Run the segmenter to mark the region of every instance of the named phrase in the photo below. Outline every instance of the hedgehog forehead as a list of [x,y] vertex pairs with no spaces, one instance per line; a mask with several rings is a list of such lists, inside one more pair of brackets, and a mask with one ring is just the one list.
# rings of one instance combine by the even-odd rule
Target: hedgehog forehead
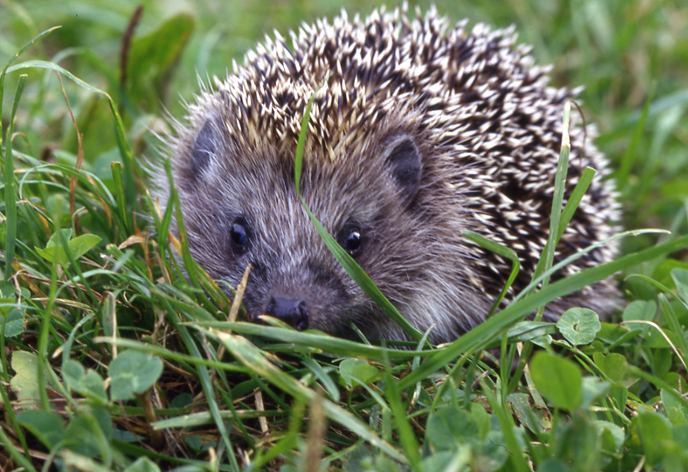
[[239,76],[232,76],[217,87],[217,91],[200,98],[194,109],[199,125],[210,109],[219,119],[225,137],[240,149],[266,154],[280,153],[293,158],[308,100],[315,94],[309,117],[306,152],[329,163],[351,154],[351,148],[359,148],[367,143],[385,117],[407,106],[407,101],[412,98],[410,93],[382,95],[378,97],[372,97],[355,88],[348,88],[342,79],[332,81],[316,91],[311,84],[297,80],[286,80],[274,87],[264,81],[255,82],[242,80]]

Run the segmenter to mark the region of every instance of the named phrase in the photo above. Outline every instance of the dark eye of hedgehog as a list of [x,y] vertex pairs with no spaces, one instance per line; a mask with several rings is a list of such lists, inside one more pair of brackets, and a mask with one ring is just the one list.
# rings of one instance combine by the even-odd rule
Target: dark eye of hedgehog
[[233,249],[237,254],[241,254],[245,253],[249,246],[250,240],[250,227],[247,222],[243,217],[237,217],[234,221],[230,229],[230,236]]
[[337,240],[340,245],[345,250],[353,257],[357,256],[361,251],[363,244],[363,239],[361,229],[357,223],[347,223],[340,231]]

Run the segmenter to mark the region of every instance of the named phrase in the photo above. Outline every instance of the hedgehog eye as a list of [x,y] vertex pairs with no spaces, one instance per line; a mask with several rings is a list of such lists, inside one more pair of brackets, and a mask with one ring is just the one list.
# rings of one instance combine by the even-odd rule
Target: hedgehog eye
[[353,257],[359,254],[363,245],[363,238],[360,226],[354,223],[346,224],[339,233],[338,238],[338,242],[342,248],[346,251]]
[[233,222],[230,229],[230,237],[233,249],[238,254],[243,254],[248,248],[250,241],[250,235],[251,229],[246,220],[242,217],[238,217]]

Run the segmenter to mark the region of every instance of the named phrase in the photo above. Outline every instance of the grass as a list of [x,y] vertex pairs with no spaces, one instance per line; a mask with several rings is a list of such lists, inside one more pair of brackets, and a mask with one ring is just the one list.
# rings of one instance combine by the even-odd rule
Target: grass
[[[248,8],[209,2],[194,4],[191,12],[169,3],[146,1],[128,51],[126,74],[122,75],[120,48],[135,7],[125,2],[0,2],[0,67],[12,62],[0,81],[2,192],[1,216],[0,349],[1,372],[0,461],[7,469],[42,470],[458,470],[579,471],[684,470],[688,461],[687,343],[688,299],[688,167],[688,88],[688,13],[679,0],[662,2],[578,0],[569,4],[534,0],[505,3],[495,0],[473,5],[437,4],[454,21],[466,16],[502,27],[514,22],[540,62],[554,63],[553,80],[558,85],[586,85],[582,97],[588,120],[598,125],[598,145],[612,160],[624,210],[623,254],[616,260],[547,285],[532,296],[516,299],[477,328],[442,349],[429,349],[419,337],[413,349],[402,351],[286,329],[234,321],[232,300],[192,262],[181,236],[182,259],[173,257],[177,242],[168,236],[172,207],[161,215],[147,193],[142,158],[154,155],[152,131],[166,132],[163,107],[176,117],[183,113],[178,98],[189,99],[198,88],[195,70],[219,75],[266,31],[298,27],[298,22],[336,13],[340,5],[257,2]],[[601,323],[590,310],[571,310],[558,323],[518,322],[545,303],[618,271],[626,300],[616,319]],[[350,3],[348,11],[370,12],[369,5]],[[552,273],[544,257],[542,279]],[[672,232],[641,231],[649,226]],[[560,215],[565,224],[570,207]]]

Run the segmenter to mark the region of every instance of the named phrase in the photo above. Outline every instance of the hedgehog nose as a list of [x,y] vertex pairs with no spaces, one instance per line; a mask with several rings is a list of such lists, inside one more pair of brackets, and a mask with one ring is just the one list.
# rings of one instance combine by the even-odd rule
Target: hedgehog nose
[[270,301],[267,308],[266,313],[285,322],[293,327],[298,331],[302,331],[308,328],[309,322],[309,314],[304,300],[298,298],[294,298],[279,296],[273,296]]

